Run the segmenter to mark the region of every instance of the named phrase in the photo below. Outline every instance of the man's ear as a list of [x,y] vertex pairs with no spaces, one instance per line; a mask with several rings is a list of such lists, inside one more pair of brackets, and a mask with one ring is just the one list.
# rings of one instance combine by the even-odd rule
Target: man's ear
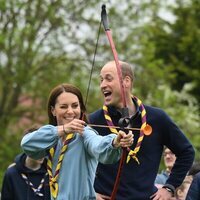
[[131,78],[129,76],[125,76],[124,81],[124,86],[127,88],[131,88]]

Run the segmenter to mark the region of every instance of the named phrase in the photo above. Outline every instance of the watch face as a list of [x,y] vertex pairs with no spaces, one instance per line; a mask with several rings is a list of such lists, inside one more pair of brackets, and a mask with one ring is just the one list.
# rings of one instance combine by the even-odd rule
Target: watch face
[[172,192],[172,190],[168,188],[165,188],[167,191]]
[[166,186],[163,186],[164,190],[165,189],[172,194],[173,197],[175,193],[175,191],[174,190]]

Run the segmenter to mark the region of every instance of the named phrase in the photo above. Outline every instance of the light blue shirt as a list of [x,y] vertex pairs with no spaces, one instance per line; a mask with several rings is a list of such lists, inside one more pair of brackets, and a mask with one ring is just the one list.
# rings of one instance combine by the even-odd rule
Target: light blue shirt
[[165,172],[167,171],[162,171],[159,175],[158,173],[155,180],[155,184],[158,184],[165,185],[167,180],[169,177],[169,173]]
[[[121,153],[121,148],[114,148],[111,143],[116,135],[114,134],[110,134],[106,136],[101,136],[93,129],[85,126],[83,136],[81,136],[77,133],[69,144],[62,163],[58,180],[59,189],[58,193],[57,200],[96,200],[95,193],[93,186],[97,164],[98,164],[98,161],[105,164],[110,164],[116,162],[120,159]],[[24,136],[21,142],[21,145],[25,153],[34,159],[38,159],[48,155],[48,150],[57,144],[55,154],[53,160],[53,175],[55,170],[57,163],[60,151],[62,147],[62,142],[58,135],[57,128],[58,127],[50,125],[46,125],[35,131]]]

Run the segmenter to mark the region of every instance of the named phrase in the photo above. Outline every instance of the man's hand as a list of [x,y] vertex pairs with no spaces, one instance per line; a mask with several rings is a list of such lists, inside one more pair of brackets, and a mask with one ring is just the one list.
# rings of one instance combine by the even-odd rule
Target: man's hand
[[123,131],[120,130],[118,134],[113,141],[113,146],[116,147],[128,147],[132,145],[133,143],[133,136],[132,131],[128,131],[130,132],[127,134]]
[[168,191],[164,188],[159,188],[157,192],[150,197],[152,200],[172,200],[175,198],[172,198],[172,193]]
[[108,196],[97,193],[96,194],[96,200],[110,200],[110,197]]

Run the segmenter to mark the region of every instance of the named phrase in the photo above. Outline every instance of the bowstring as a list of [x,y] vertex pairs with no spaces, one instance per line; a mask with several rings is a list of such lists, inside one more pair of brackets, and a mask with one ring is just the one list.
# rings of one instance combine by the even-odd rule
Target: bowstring
[[97,41],[96,42],[94,54],[93,58],[92,65],[89,78],[87,90],[86,94],[85,103],[85,107],[86,107],[88,100],[89,93],[91,82],[93,72],[94,68],[95,61],[96,57],[98,44],[100,35],[101,28],[102,20],[100,20],[98,33],[97,37]]

